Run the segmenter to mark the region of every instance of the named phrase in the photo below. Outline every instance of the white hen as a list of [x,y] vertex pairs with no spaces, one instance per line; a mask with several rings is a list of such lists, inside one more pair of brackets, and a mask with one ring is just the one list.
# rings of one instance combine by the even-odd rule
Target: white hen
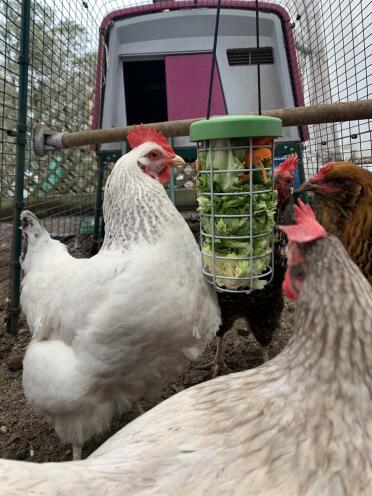
[[74,458],[80,458],[82,444],[92,436],[107,429],[115,412],[144,397],[153,397],[180,372],[187,362],[202,353],[220,325],[219,310],[214,293],[204,280],[200,270],[200,251],[187,225],[168,197],[161,183],[169,178],[169,166],[182,162],[163,137],[154,130],[141,127],[127,137],[134,149],[117,161],[106,185],[104,201],[105,239],[100,253],[89,259],[74,259],[64,245],[52,239],[33,214],[27,211],[22,212],[22,228],[25,235],[26,251],[22,265],[25,275],[22,287],[21,303],[33,336],[24,359],[23,384],[26,397],[35,409],[49,418],[62,441],[72,443]]

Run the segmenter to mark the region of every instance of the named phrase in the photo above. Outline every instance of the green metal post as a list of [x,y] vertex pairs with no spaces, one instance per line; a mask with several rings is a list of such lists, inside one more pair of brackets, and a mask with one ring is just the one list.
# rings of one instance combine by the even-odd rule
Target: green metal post
[[299,151],[298,155],[300,160],[300,168],[299,170],[300,174],[301,182],[302,184],[305,180],[305,175],[303,163],[303,144],[301,144],[299,148]]
[[175,185],[174,180],[175,182],[175,176],[174,171],[171,167],[170,171],[169,190],[171,200],[175,206],[176,203],[175,190]]
[[14,213],[13,234],[12,262],[10,306],[10,316],[8,320],[8,330],[12,335],[17,335],[20,309],[20,286],[21,274],[20,259],[22,244],[22,235],[20,229],[20,214],[24,205],[23,198],[26,143],[27,119],[28,79],[29,57],[30,12],[31,4],[31,0],[22,0],[21,15],[20,50],[18,62],[19,62],[19,85],[18,108],[17,138],[16,141],[16,163]]
[[102,193],[104,176],[105,160],[103,155],[99,154],[98,162],[97,183],[96,197],[94,213],[94,219],[93,236],[92,247],[91,251],[92,255],[96,254],[98,251],[98,246],[100,234],[100,221],[102,217]]
[[[174,185],[174,179],[175,179],[174,175],[174,171],[172,167],[171,167],[170,171],[169,184],[168,182],[169,194],[170,198],[172,201],[173,205],[177,204],[176,203],[176,193]],[[172,148],[174,148],[174,139],[170,137],[169,141]]]
[[[302,183],[306,181],[305,175],[303,161],[303,144],[301,144],[298,148],[299,167],[299,171],[301,182]],[[298,201],[297,200],[299,196],[304,203],[308,203],[309,202],[307,192],[303,192],[299,193],[298,191],[294,191],[293,195],[294,201]]]
[[[175,188],[175,176],[173,168],[170,168],[169,190],[170,197],[172,202],[175,206],[176,203]],[[170,138],[170,143],[172,147],[173,149],[174,147],[174,139],[172,138]]]

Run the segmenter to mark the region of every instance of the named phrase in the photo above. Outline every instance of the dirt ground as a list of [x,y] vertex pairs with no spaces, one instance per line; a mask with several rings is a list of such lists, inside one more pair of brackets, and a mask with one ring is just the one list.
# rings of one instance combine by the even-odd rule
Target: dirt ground
[[[34,414],[24,398],[22,387],[22,362],[25,349],[30,339],[30,335],[26,325],[23,321],[17,338],[4,333],[0,337],[0,457],[4,458],[39,462],[71,460],[71,447],[62,445],[51,426],[47,423],[45,419]],[[262,351],[252,336],[243,336],[235,332],[239,329],[245,331],[244,323],[237,322],[234,329],[225,336],[226,350],[226,362],[233,372],[240,371],[260,365],[262,361]],[[205,363],[213,358],[216,344],[212,343],[201,358],[195,363],[190,366],[174,385],[166,389],[160,401],[176,393],[178,389],[187,388],[211,378],[209,372],[194,370],[195,365]],[[272,359],[286,344],[292,332],[294,305],[287,301],[283,314],[280,328],[269,349],[269,354]],[[135,418],[136,412],[130,411],[114,419],[111,430],[99,438],[93,440],[84,446],[83,457],[87,456],[115,432]],[[144,410],[150,409],[155,403],[143,403]]]

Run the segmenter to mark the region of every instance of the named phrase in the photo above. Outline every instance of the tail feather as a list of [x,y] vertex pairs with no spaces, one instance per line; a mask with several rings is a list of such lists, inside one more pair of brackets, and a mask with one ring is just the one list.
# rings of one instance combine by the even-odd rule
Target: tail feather
[[21,222],[21,228],[23,235],[23,251],[21,257],[21,262],[24,260],[27,253],[28,246],[33,244],[43,235],[47,235],[49,238],[49,235],[45,228],[42,225],[37,217],[31,212],[27,210],[22,211],[20,216]]
[[21,227],[22,231],[26,234],[32,234],[36,237],[42,233],[46,233],[47,232],[38,219],[31,211],[25,210],[22,211],[20,216],[21,222]]

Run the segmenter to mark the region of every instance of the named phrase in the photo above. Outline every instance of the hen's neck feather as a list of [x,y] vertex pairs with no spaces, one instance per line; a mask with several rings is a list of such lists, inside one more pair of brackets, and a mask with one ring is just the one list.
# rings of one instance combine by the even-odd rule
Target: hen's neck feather
[[[372,396],[372,355],[368,352],[372,347],[372,294],[370,285],[349,257],[340,242],[332,235],[311,245],[305,251],[305,260],[309,267],[309,274],[306,279],[299,298],[295,326],[296,331],[288,350],[291,356],[287,358],[291,364],[290,369],[303,374],[304,382],[310,376],[321,384],[337,385],[341,388],[345,388],[345,394],[352,395],[352,389],[346,391],[351,382],[356,385],[363,383],[367,386],[371,398]],[[325,271],[325,259],[327,270]]]
[[370,194],[364,194],[358,204],[351,208],[345,209],[339,203],[320,199],[320,215],[321,223],[328,232],[337,236],[342,242],[350,256],[363,272],[372,285],[372,233],[371,229],[372,223],[372,192],[367,192]]
[[341,233],[340,238],[348,252],[355,262],[361,269],[372,285],[372,208],[371,197],[370,196],[367,201],[362,202],[356,206],[351,217],[346,220],[343,232]]
[[114,168],[106,183],[103,206],[103,214],[105,225],[105,235],[102,250],[111,249],[126,251],[143,242],[154,243],[159,240],[165,230],[180,222],[181,217],[169,198],[163,186],[141,170],[136,163],[119,163]]

